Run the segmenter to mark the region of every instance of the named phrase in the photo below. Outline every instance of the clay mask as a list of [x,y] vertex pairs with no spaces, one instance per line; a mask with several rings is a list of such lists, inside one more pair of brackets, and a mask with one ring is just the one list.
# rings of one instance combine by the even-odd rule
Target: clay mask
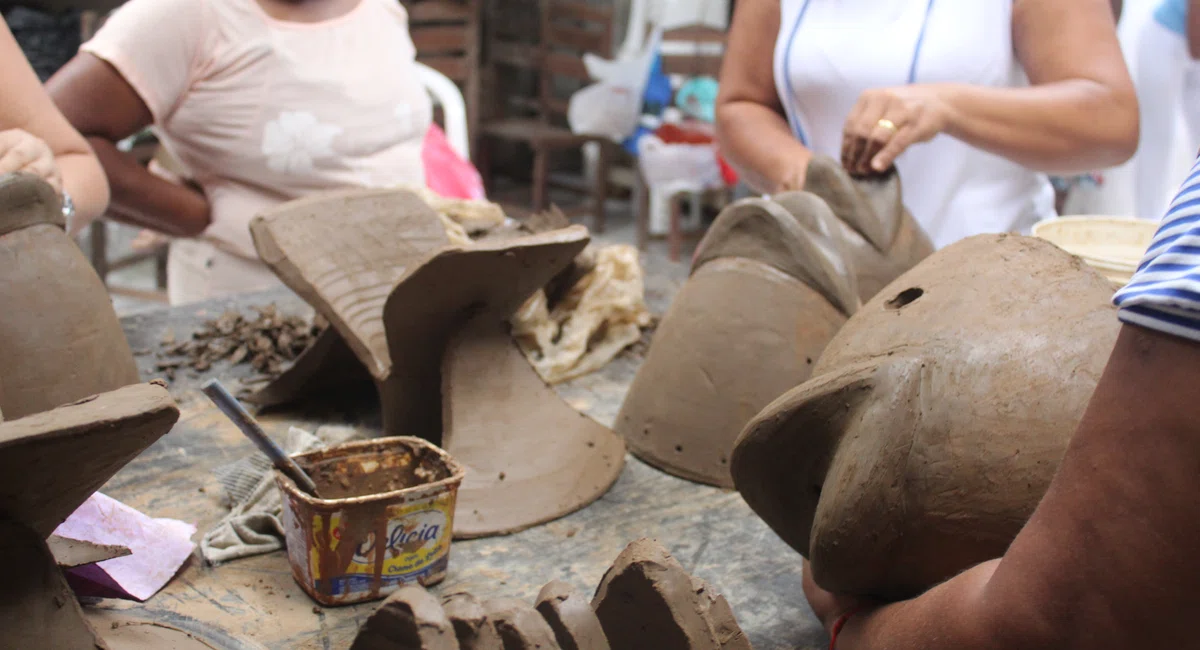
[[808,381],[781,396],[755,417],[740,436],[732,458],[733,481],[749,505],[788,543],[811,560],[815,581],[828,590],[893,598],[911,596],[975,564],[1001,556],[1043,495],[1102,371],[1118,331],[1109,282],[1076,258],[1041,240],[1009,235],[976,236],[943,249],[894,281],[858,311],[827,346]]

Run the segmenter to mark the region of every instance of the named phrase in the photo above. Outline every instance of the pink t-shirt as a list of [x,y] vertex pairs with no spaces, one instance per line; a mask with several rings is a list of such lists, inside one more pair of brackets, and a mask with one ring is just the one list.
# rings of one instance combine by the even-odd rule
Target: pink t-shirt
[[277,204],[318,191],[355,186],[425,185],[420,149],[432,115],[431,102],[415,70],[415,50],[407,29],[407,14],[397,0],[364,0],[344,16],[317,23],[285,22],[270,17],[255,0],[131,0],[115,12],[99,32],[82,49],[112,64],[148,105],[160,139],[205,191],[212,208],[212,223],[203,236],[228,252],[257,259],[247,225],[254,215]]

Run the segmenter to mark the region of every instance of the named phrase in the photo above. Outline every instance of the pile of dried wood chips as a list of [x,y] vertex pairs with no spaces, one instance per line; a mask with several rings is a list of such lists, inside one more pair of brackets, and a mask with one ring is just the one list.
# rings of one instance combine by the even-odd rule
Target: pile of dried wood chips
[[161,360],[156,367],[172,381],[178,368],[188,368],[198,373],[207,371],[218,361],[226,360],[231,365],[248,364],[260,375],[274,377],[313,343],[316,337],[324,328],[324,324],[298,316],[280,314],[274,304],[256,308],[257,317],[248,317],[233,311],[227,311],[218,318],[207,322],[187,340],[177,341],[171,332],[163,340],[158,356]]

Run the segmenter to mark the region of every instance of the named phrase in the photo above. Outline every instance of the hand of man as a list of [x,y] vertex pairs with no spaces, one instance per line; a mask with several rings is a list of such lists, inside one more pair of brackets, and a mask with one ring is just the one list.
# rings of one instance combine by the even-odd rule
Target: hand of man
[[950,108],[940,96],[941,88],[935,84],[917,84],[889,88],[871,89],[863,92],[850,112],[843,130],[842,163],[849,173],[860,176],[884,173],[892,166],[896,158],[913,144],[928,141],[946,129],[949,119]]
[[41,139],[21,129],[0,130],[0,174],[19,172],[26,172],[40,177],[51,185],[57,193],[62,193],[62,181],[61,174],[54,155],[49,146]]

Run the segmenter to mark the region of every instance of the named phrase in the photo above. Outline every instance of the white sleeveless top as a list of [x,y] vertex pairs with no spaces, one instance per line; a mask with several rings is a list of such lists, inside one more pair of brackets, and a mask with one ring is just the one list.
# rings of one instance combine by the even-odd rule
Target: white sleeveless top
[[[950,82],[1002,87],[1028,84],[1014,53],[1011,35],[1012,0],[781,0],[781,25],[775,48],[774,69],[777,89],[794,133],[814,152],[840,158],[844,122],[859,96],[866,89],[906,85],[911,74],[916,83]],[[994,232],[1026,232],[1037,221],[1054,216],[1054,193],[1047,177],[943,134],[904,152],[896,162],[902,180],[905,204],[939,248],[974,234]]]

